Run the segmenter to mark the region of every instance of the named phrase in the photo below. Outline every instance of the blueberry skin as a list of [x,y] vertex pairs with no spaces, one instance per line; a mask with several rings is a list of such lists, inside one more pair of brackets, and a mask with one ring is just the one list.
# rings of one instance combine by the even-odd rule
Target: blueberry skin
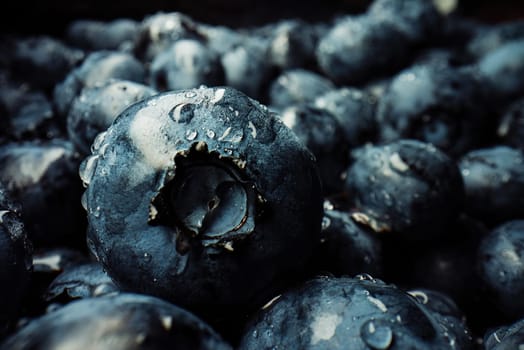
[[44,295],[44,299],[49,302],[50,301],[68,302],[80,298],[98,297],[112,293],[117,292],[118,288],[103,269],[101,265],[97,262],[89,262],[67,268],[52,281]]
[[18,211],[19,207],[11,201],[5,188],[0,182],[0,263],[2,267],[0,270],[0,282],[2,286],[0,290],[0,327],[0,338],[4,336],[12,324],[16,319],[22,305],[22,298],[28,289],[32,270],[32,245],[28,237]]
[[524,257],[524,220],[513,220],[496,227],[483,240],[478,251],[478,264],[481,277],[492,294],[494,302],[503,314],[513,317],[520,317],[524,311],[524,303],[520,297],[524,290],[524,271],[523,267]]
[[375,140],[378,128],[375,116],[378,96],[361,89],[350,87],[344,87],[328,91],[323,93],[315,99],[314,104],[316,107],[327,110],[333,114],[341,124],[345,134],[345,138],[351,147],[356,147]]
[[406,64],[409,58],[409,39],[396,26],[389,22],[377,20],[365,15],[356,17],[350,16],[338,20],[330,31],[319,40],[316,50],[317,63],[324,74],[337,84],[345,84],[349,85],[362,84],[380,76],[393,72]]
[[34,141],[18,143],[10,143],[0,147],[0,179],[5,185],[14,200],[22,205],[21,215],[31,240],[37,248],[60,245],[80,247],[84,245],[86,222],[85,215],[80,204],[82,185],[78,177],[78,168],[80,161],[71,142],[57,139],[50,141]]
[[348,151],[349,147],[344,137],[342,127],[336,118],[330,112],[315,107],[311,105],[302,104],[285,108],[281,113],[281,118],[285,125],[293,131],[308,149],[312,152],[315,157],[323,187],[323,193],[327,195],[329,194],[338,193],[342,190],[342,182],[341,175],[348,165]]
[[411,138],[431,143],[452,156],[459,156],[468,150],[487,143],[492,137],[495,120],[487,115],[488,109],[484,103],[483,94],[475,77],[470,70],[449,67],[441,64],[428,64],[409,67],[398,74],[389,85],[384,95],[379,101],[377,112],[377,118],[380,125],[380,138],[382,142],[389,142],[402,138]]
[[497,49],[508,42],[524,38],[524,21],[520,20],[514,20],[507,22],[503,22],[493,25],[478,25],[476,31],[467,44],[467,52],[474,58],[479,59],[491,52]]
[[175,347],[179,349],[232,349],[209,326],[192,314],[174,305],[153,297],[135,294],[118,294],[95,298],[89,298],[70,303],[31,322],[1,344],[0,349],[52,349],[65,348],[73,350],[78,349],[109,349],[113,350],[136,349],[163,349]]
[[265,107],[233,88],[201,88],[156,95],[128,108],[99,139],[91,157],[85,160],[81,169],[81,175],[87,187],[85,201],[89,219],[88,244],[111,277],[122,289],[160,296],[201,314],[231,315],[236,310],[244,312],[278,287],[280,277],[284,281],[303,267],[318,239],[322,215],[322,205],[320,183],[313,157],[291,131]]
[[46,95],[40,90],[29,89],[27,85],[13,82],[8,79],[0,84],[0,109],[3,113],[1,134],[7,139],[13,141],[25,141],[33,139],[46,139],[57,138],[64,135],[63,125],[54,113],[52,103]]
[[524,319],[519,319],[519,320],[511,324],[504,326],[502,326],[494,330],[489,331],[485,334],[484,341],[484,350],[502,350],[517,349],[523,344],[524,340]]
[[410,42],[417,43],[429,40],[434,38],[442,27],[443,18],[433,1],[405,0],[374,0],[367,11],[368,15],[376,20],[389,23],[395,27],[407,37]]
[[320,95],[335,88],[334,84],[323,76],[307,70],[301,69],[292,69],[283,72],[277,79],[272,82],[269,92],[269,99],[271,106],[277,109],[282,109],[295,104],[312,102]]
[[58,83],[63,80],[66,76],[84,57],[84,53],[80,50],[69,47],[58,39],[46,36],[35,36],[33,37],[15,39],[12,46],[11,56],[10,69],[14,76],[36,88],[42,89],[46,91],[51,90]]
[[112,79],[108,81],[91,87],[85,87],[75,99],[69,111],[67,118],[67,130],[70,140],[75,144],[75,148],[84,156],[89,155],[91,145],[98,134],[106,130],[121,112],[130,105],[157,93],[157,91],[145,85],[125,80],[118,80]]
[[521,151],[505,146],[494,146],[489,148],[479,149],[467,153],[460,159],[458,164],[462,174],[466,195],[464,208],[466,212],[491,226],[510,220],[524,217],[524,156]]
[[221,56],[221,60],[225,74],[225,84],[241,91],[250,97],[263,101],[268,98],[264,94],[273,77],[273,68],[268,58],[268,54],[269,46],[267,41],[255,36],[251,37],[245,36],[242,41],[236,44],[228,51]]
[[357,278],[320,278],[309,281],[297,288],[287,292],[261,310],[248,325],[238,350],[257,349],[272,349],[276,347],[304,349],[454,349],[470,349],[471,343],[455,336],[446,320],[433,313],[415,298],[393,286],[367,276],[361,276]]
[[524,74],[524,39],[509,42],[484,56],[478,61],[477,66],[478,72],[486,85],[493,102],[503,104],[513,99],[521,96],[524,91],[524,83],[521,78]]
[[133,81],[139,83],[145,82],[146,73],[145,69],[141,63],[130,54],[116,51],[97,51],[88,55],[81,65],[70,72],[63,81],[55,86],[54,91],[53,98],[55,106],[59,114],[66,117],[70,107],[74,100],[85,87],[91,87],[97,84],[103,83],[111,79],[117,79]]
[[219,55],[198,40],[184,39],[176,41],[164,51],[160,52],[153,60],[150,67],[150,84],[156,89],[160,91],[183,89],[195,88],[201,85],[216,86],[224,84],[224,72]]
[[200,25],[195,22],[191,17],[179,12],[159,12],[146,16],[139,25],[139,29],[132,46],[132,51],[134,56],[139,58],[143,62],[150,62],[161,52],[165,50],[176,41],[182,39],[194,39],[201,40],[205,38],[200,31]]
[[497,135],[501,143],[512,147],[524,151],[524,99],[518,99],[505,108],[499,121],[497,131]]
[[312,260],[312,270],[321,273],[330,273],[336,276],[352,276],[365,273],[374,276],[380,276],[382,272],[382,251],[381,243],[371,230],[359,225],[350,217],[349,213],[340,211],[335,209],[325,209],[320,238],[320,243],[317,247],[314,258]]
[[354,161],[347,170],[345,188],[353,210],[353,218],[379,232],[396,232],[415,240],[422,240],[441,235],[446,227],[455,220],[462,206],[464,191],[461,175],[455,163],[445,154],[429,144],[414,140],[402,140],[388,144],[374,146],[370,145],[353,150]]
[[269,43],[269,59],[273,65],[283,70],[302,67],[312,67],[314,64],[314,53],[318,37],[317,31],[314,26],[298,19],[287,19],[266,26],[260,29],[258,35],[267,36]]
[[95,20],[81,19],[72,21],[66,29],[66,33],[67,41],[72,45],[83,49],[92,51],[107,50],[113,50],[124,49],[124,46],[129,46],[134,40],[138,33],[139,25],[135,20],[120,18],[111,21],[105,22]]

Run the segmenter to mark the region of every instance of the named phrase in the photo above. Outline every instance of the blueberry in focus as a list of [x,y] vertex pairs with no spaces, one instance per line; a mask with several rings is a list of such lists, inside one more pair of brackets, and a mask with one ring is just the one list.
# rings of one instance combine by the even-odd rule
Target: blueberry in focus
[[107,129],[118,115],[127,107],[132,104],[157,93],[157,91],[146,85],[125,80],[119,80],[111,79],[109,81],[89,87],[85,87],[75,99],[72,104],[67,117],[67,129],[69,138],[74,144],[76,149],[83,155],[88,155],[90,152],[90,148],[97,135]]
[[16,319],[21,308],[22,304],[22,298],[28,290],[32,269],[32,246],[29,240],[23,223],[18,212],[19,208],[11,200],[5,188],[0,183],[0,263],[2,267],[0,270],[0,282],[2,286],[0,290],[0,333],[0,339],[5,335]]
[[320,183],[313,157],[292,131],[263,106],[235,89],[222,87],[192,89],[155,95],[126,109],[93,147],[93,155],[82,163],[80,174],[87,187],[84,199],[89,220],[88,245],[110,276],[122,289],[159,296],[186,307],[200,315],[226,316],[249,310],[301,271],[318,241],[322,216],[322,204]]
[[358,222],[368,226],[377,232],[396,232],[415,240],[424,240],[441,235],[447,226],[455,220],[462,207],[464,192],[461,175],[455,163],[445,154],[430,144],[414,140],[399,140],[399,141],[383,145],[370,145],[355,149],[352,153],[353,161],[346,173],[345,187],[352,211],[352,217]]
[[91,87],[97,84],[103,83],[111,79],[117,79],[133,81],[139,83],[144,83],[146,76],[146,72],[144,66],[134,57],[129,53],[114,51],[96,51],[88,55],[82,63],[68,74],[63,81],[55,86],[53,98],[55,106],[59,114],[65,118],[73,101],[85,87]]
[[150,84],[156,89],[160,91],[183,89],[195,88],[201,85],[215,86],[224,84],[224,72],[219,55],[200,41],[192,39],[182,39],[175,42],[165,50],[159,53],[152,61],[150,67]]
[[192,314],[174,305],[153,297],[136,294],[118,294],[95,298],[88,298],[73,302],[53,312],[47,314],[29,323],[1,344],[0,349],[52,349],[65,348],[73,350],[80,349],[120,350],[143,349],[164,349],[174,347],[178,349],[213,349],[226,350],[232,348],[220,338],[221,337],[206,324]]
[[481,277],[491,294],[493,301],[503,314],[512,317],[521,317],[524,313],[524,303],[521,296],[524,290],[524,221],[522,220],[513,220],[500,225],[495,228],[483,239],[478,251],[478,264]]
[[285,108],[281,113],[281,117],[284,124],[292,130],[309,150],[313,153],[318,167],[324,194],[330,194],[341,192],[343,182],[341,176],[343,172],[348,165],[348,152],[349,148],[345,140],[343,130],[337,119],[329,112],[307,104],[302,104]]
[[285,348],[317,349],[472,349],[471,341],[466,337],[457,335],[449,322],[427,308],[414,297],[393,286],[367,276],[359,276],[359,278],[317,278],[283,294],[267,304],[248,325],[238,350]]
[[5,144],[0,147],[0,181],[4,183],[7,190],[15,201],[21,204],[22,208],[20,213],[31,240],[36,247],[49,247],[57,245],[84,246],[86,222],[84,212],[80,204],[82,185],[78,175],[78,168],[80,161],[71,142],[57,139],[49,141],[35,141]]

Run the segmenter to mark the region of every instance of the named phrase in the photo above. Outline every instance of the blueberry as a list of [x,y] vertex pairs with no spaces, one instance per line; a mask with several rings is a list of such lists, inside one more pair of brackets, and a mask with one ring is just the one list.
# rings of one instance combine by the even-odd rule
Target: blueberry
[[46,90],[50,90],[58,83],[63,80],[68,73],[72,70],[74,66],[84,58],[84,52],[69,47],[57,39],[47,36],[37,36],[25,38],[15,39],[11,50],[12,60],[10,66],[11,72],[17,77],[34,87]]
[[478,59],[497,49],[503,45],[513,40],[524,39],[524,21],[520,20],[504,22],[491,25],[477,25],[477,29],[467,45],[467,52],[474,57]]
[[212,86],[223,85],[224,81],[224,72],[219,55],[202,43],[196,40],[190,39],[182,39],[176,41],[165,50],[156,55],[151,64],[150,69],[150,81],[152,86],[156,89],[160,91],[194,88],[204,85]]
[[324,74],[337,84],[362,84],[380,76],[393,72],[406,64],[409,58],[409,38],[390,22],[380,21],[365,15],[357,16],[347,16],[337,21],[331,30],[320,39],[316,51],[316,56],[318,64]]
[[468,338],[456,336],[449,322],[427,308],[415,298],[395,287],[365,275],[355,278],[320,278],[312,280],[276,298],[261,310],[249,324],[238,349],[271,349],[275,347],[309,349],[469,349],[473,346]]
[[465,187],[465,211],[489,225],[496,225],[508,220],[524,217],[524,156],[521,151],[505,146],[495,146],[490,148],[478,149],[467,153],[458,161]]
[[518,99],[504,108],[497,129],[497,135],[501,143],[524,151],[524,98],[522,99]]
[[402,0],[374,0],[368,10],[368,15],[379,21],[388,23],[396,28],[408,38],[412,42],[418,43],[433,38],[442,26],[443,17],[439,10],[446,12],[446,9],[435,7],[436,1]]
[[262,99],[264,90],[271,80],[272,76],[272,67],[268,58],[268,42],[257,37],[244,37],[243,40],[221,56],[221,61],[224,69],[226,85],[238,89],[252,98]]
[[238,45],[240,45],[245,38],[245,33],[240,30],[235,30],[231,28],[224,26],[208,25],[210,24],[201,23],[199,26],[199,33],[203,36],[203,40],[208,46],[212,50],[218,53],[222,56],[231,50]]
[[36,247],[70,244],[74,246],[82,246],[85,235],[85,215],[80,205],[82,187],[77,174],[79,161],[71,143],[63,140],[54,140],[45,142],[40,141],[7,144],[0,147],[0,180],[11,194],[13,199],[22,205],[21,215],[31,239]]
[[117,19],[106,22],[95,20],[80,19],[72,21],[68,26],[66,30],[66,36],[69,43],[74,46],[87,50],[115,50],[122,49],[127,45],[129,47],[137,35],[139,25],[136,21],[129,19]]
[[484,338],[484,350],[495,350],[518,349],[521,347],[524,341],[524,319],[520,319],[511,324],[499,327],[496,329],[491,330],[487,332]]
[[328,194],[339,193],[342,189],[342,183],[341,174],[348,165],[348,144],[345,140],[342,127],[336,118],[330,112],[315,107],[311,105],[301,104],[302,105],[291,106],[283,110],[281,114],[282,121],[293,131],[308,149],[312,152],[315,157],[323,187],[323,193]]
[[32,265],[31,261],[32,253],[32,246],[28,238],[22,221],[18,212],[18,206],[11,201],[6,190],[0,182],[0,263],[2,267],[0,271],[0,282],[2,286],[0,290],[0,307],[2,311],[0,314],[0,338],[3,337],[16,319],[22,305],[22,299],[28,288],[31,275]]
[[401,138],[412,138],[431,143],[442,150],[453,156],[460,155],[466,151],[488,142],[492,137],[494,120],[487,115],[487,108],[482,102],[482,92],[479,88],[478,82],[469,70],[447,67],[440,65],[416,65],[404,70],[395,77],[379,102],[377,113],[377,117],[381,126],[381,140],[386,143]]
[[4,124],[1,132],[5,138],[14,141],[24,141],[32,139],[50,139],[59,137],[64,135],[62,122],[55,116],[52,104],[48,97],[42,91],[31,89],[25,84],[8,81],[0,81],[0,107],[4,112],[5,118],[2,118]]
[[478,252],[478,263],[481,277],[492,294],[493,301],[503,314],[513,317],[520,317],[524,311],[524,303],[520,297],[524,290],[524,220],[513,220],[500,225],[494,229],[483,239]]
[[321,273],[330,273],[336,276],[352,276],[365,273],[375,276],[382,274],[382,260],[381,243],[371,230],[358,224],[350,217],[349,213],[332,209],[328,202],[325,209],[320,238],[320,243],[317,248],[312,264],[312,270]]
[[379,232],[397,232],[416,240],[429,238],[436,235],[442,235],[443,230],[454,221],[462,207],[464,192],[461,175],[455,163],[445,154],[429,144],[413,140],[402,140],[388,144],[375,146],[369,145],[353,151],[354,161],[347,170],[345,186],[353,211],[353,218]]
[[153,58],[173,44],[176,41],[182,39],[202,39],[203,37],[199,30],[199,25],[188,16],[179,12],[159,12],[147,16],[140,22],[138,33],[135,37],[133,45],[133,54],[141,60],[145,62],[151,62]]
[[375,117],[377,97],[373,94],[357,88],[345,87],[325,92],[318,96],[314,102],[315,106],[327,110],[333,114],[341,124],[345,134],[346,142],[353,147],[362,145],[375,140],[378,129],[378,126]]
[[93,155],[85,160],[81,168],[81,175],[87,187],[85,201],[89,219],[88,244],[109,274],[121,288],[163,297],[203,315],[232,315],[237,311],[244,312],[279,287],[278,278],[284,283],[303,268],[318,238],[322,216],[322,204],[319,178],[313,157],[289,129],[265,107],[233,88],[199,88],[156,95],[130,107],[121,114],[93,149]]
[[314,53],[316,44],[318,39],[317,32],[313,26],[299,19],[289,19],[274,23],[262,28],[260,34],[268,36],[269,44],[269,58],[272,64],[284,70],[287,69],[303,67],[312,67],[314,63]]
[[53,280],[49,286],[44,296],[47,301],[63,301],[68,302],[75,299],[82,298],[97,297],[119,291],[114,283],[102,268],[100,264],[96,262],[90,262],[71,267],[66,269]]
[[490,52],[484,56],[478,61],[477,68],[479,73],[489,90],[493,103],[504,103],[520,96],[524,93],[524,84],[521,78],[524,74],[524,39],[511,41]]
[[150,349],[163,349],[175,346],[179,349],[232,349],[229,345],[222,340],[220,336],[202,321],[190,313],[174,305],[153,297],[135,294],[120,294],[94,298],[89,298],[70,303],[31,322],[3,342],[0,349],[52,349],[65,348],[73,350],[78,349],[109,349],[113,350]]
[[117,79],[133,81],[139,83],[144,82],[146,74],[145,69],[141,63],[131,55],[127,53],[114,51],[97,51],[88,55],[81,65],[70,72],[62,82],[55,86],[54,93],[54,103],[59,114],[65,117],[67,114],[71,105],[84,87],[91,87],[103,83],[111,79]]
[[335,88],[332,82],[320,75],[313,72],[302,69],[291,69],[283,72],[270,86],[269,95],[271,106],[277,109],[282,109],[294,104],[313,102],[315,98],[322,94]]
[[75,99],[69,111],[67,118],[67,129],[70,140],[74,143],[76,148],[81,154],[86,155],[90,153],[90,148],[96,136],[107,129],[114,120],[125,108],[134,103],[157,93],[155,90],[146,85],[124,80],[112,80],[93,86],[85,87]]

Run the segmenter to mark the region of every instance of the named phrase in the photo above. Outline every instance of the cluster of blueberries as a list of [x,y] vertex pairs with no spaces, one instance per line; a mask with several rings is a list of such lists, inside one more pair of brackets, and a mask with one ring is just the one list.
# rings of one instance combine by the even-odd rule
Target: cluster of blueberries
[[461,17],[442,1],[375,0],[364,13],[338,16],[328,23],[310,23],[297,19],[283,20],[260,27],[235,29],[198,22],[179,12],[150,14],[140,21],[124,19],[109,21],[75,20],[61,37],[3,35],[0,45],[0,260],[0,349],[486,349],[522,349],[524,343],[524,20],[489,25]]

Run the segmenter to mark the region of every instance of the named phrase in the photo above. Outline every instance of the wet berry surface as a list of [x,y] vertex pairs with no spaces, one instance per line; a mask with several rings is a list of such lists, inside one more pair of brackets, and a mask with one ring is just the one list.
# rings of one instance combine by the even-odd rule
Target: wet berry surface
[[[290,16],[282,3],[282,14],[262,23],[207,21],[189,11],[165,9],[135,16],[117,15],[110,19],[73,18],[58,32],[10,30],[0,35],[0,249],[0,349],[400,349],[442,349],[491,350],[524,348],[524,19],[515,14],[505,21],[484,21],[481,16],[467,16],[468,1],[376,0],[356,3],[352,10]],[[269,15],[260,9],[260,19]]]

